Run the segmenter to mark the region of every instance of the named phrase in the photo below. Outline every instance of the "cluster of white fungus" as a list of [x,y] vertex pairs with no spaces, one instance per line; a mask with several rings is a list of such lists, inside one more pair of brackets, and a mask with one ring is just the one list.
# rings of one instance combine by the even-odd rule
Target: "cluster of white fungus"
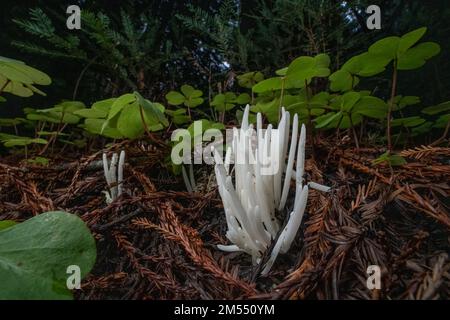
[[[281,232],[268,261],[263,268],[262,274],[268,274],[279,252],[285,253],[289,250],[301,223],[306,206],[308,195],[308,186],[323,191],[329,191],[328,187],[315,183],[303,184],[305,153],[306,131],[305,127],[302,123],[299,135],[299,123],[297,114],[294,115],[292,134],[290,136],[290,115],[283,107],[280,122],[276,130],[269,124],[265,132],[262,128],[262,115],[257,113],[256,133],[251,123],[249,126],[249,105],[244,112],[241,128],[233,128],[233,139],[231,145],[226,151],[225,160],[215,150],[215,173],[219,191],[224,207],[228,229],[226,236],[234,245],[218,245],[219,249],[229,252],[243,251],[251,255],[255,264],[259,263],[262,255],[271,244],[280,231],[280,225],[275,214],[285,208],[289,192],[291,179],[295,177],[296,184],[294,203],[286,226]],[[234,166],[230,172],[231,162]],[[294,162],[296,162],[296,167],[294,172]],[[234,186],[232,177],[234,172]]]
[[112,156],[111,162],[109,165],[106,153],[103,153],[103,162],[104,174],[108,185],[109,191],[102,191],[105,195],[106,199],[106,203],[109,204],[122,194],[123,170],[125,159],[125,153],[122,149],[119,158],[116,152]]

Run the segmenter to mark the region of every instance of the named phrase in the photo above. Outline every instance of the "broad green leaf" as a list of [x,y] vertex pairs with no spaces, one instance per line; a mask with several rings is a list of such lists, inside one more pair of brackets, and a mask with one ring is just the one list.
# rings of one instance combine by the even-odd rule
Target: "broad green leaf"
[[328,67],[330,61],[328,55],[324,54],[320,54],[315,57],[302,56],[297,58],[290,64],[286,73],[286,79],[288,84],[287,88],[294,88],[303,87],[305,84],[305,82],[309,83],[313,77],[325,77],[329,75],[330,71]]
[[178,108],[180,109],[172,110],[166,109],[165,112],[167,114],[170,116],[184,115],[186,114],[187,110],[182,108]]
[[125,137],[130,139],[134,139],[142,136],[144,132],[144,128],[139,105],[137,102],[135,102],[125,108],[120,114],[117,123],[117,128],[121,134]]
[[363,96],[353,107],[352,112],[358,113],[368,117],[380,119],[384,119],[387,115],[388,107],[386,103],[381,99],[371,96]]
[[213,101],[211,103],[212,106],[218,106],[224,104],[226,100],[225,95],[226,94],[216,94],[218,95],[214,96]]
[[414,127],[423,124],[426,120],[417,116],[413,116],[413,117],[400,118],[392,120],[391,122],[391,126],[394,127],[400,126],[409,127]]
[[184,103],[187,107],[192,108],[194,108],[200,105],[204,102],[204,99],[200,97],[188,97],[185,101]]
[[33,86],[34,85],[28,84],[24,84],[25,87],[33,92],[43,96],[46,96],[46,94],[42,91]]
[[77,124],[81,118],[76,115],[72,113],[68,112],[54,111],[58,109],[51,108],[49,109],[45,109],[37,110],[33,113],[27,114],[27,119],[31,120],[40,121],[46,121],[54,123]]
[[0,127],[5,126],[16,126],[20,124],[28,122],[27,121],[27,120],[23,118],[0,118]]
[[21,138],[20,137],[12,134],[1,133],[0,131],[0,141],[3,141],[1,142],[11,139]]
[[432,129],[433,125],[434,124],[430,121],[427,121],[422,124],[418,126],[412,128],[411,131],[413,135],[414,136],[422,134],[427,133]]
[[73,113],[75,111],[85,109],[86,107],[83,102],[79,101],[65,101],[58,104],[54,107],[57,111]]
[[387,163],[391,165],[392,166],[400,166],[406,164],[407,162],[404,158],[399,155],[391,154],[388,153],[390,152],[385,152],[377,158],[372,161],[373,164],[376,165],[383,163]]
[[450,114],[446,114],[441,116],[436,120],[436,121],[434,125],[435,128],[445,128],[447,126],[450,121]]
[[47,144],[47,140],[40,138],[19,137],[18,137],[14,139],[9,139],[4,141],[4,145],[5,147],[24,146],[32,144]]
[[349,112],[355,104],[361,97],[359,93],[357,92],[356,92],[353,91],[345,93],[342,97],[341,104],[341,110],[347,112]]
[[423,109],[422,112],[429,115],[433,115],[450,110],[450,101],[446,101],[437,105],[428,107]]
[[315,127],[319,129],[322,128],[326,127],[328,125],[333,121],[341,117],[342,116],[342,112],[340,111],[336,113],[332,112],[326,114],[318,117],[315,119],[316,125]]
[[150,102],[150,101],[145,99],[145,103],[143,107],[145,122],[147,123],[149,131],[158,131],[169,125],[169,121],[167,119],[164,114],[166,108],[162,104],[154,102]]
[[387,162],[389,157],[389,152],[386,152],[382,154],[377,158],[373,160],[372,159],[372,164],[376,165],[379,164],[384,163],[382,162]]
[[401,37],[400,40],[398,47],[398,54],[401,55],[414,45],[422,38],[425,33],[427,29],[426,27],[421,27],[406,34]]
[[9,80],[14,81],[25,84],[32,84],[33,80],[25,73],[15,68],[10,64],[4,64],[0,63],[0,74],[5,77]]
[[176,91],[170,91],[170,92],[165,95],[167,96],[165,96],[169,104],[174,105],[179,105],[184,103],[185,99],[185,97],[180,93]]
[[330,84],[330,89],[333,91],[342,91],[342,92],[350,90],[354,87],[356,86],[356,85],[359,81],[358,77],[353,76],[350,72],[343,70],[338,70],[329,76]]
[[377,41],[369,47],[368,52],[373,55],[378,56],[387,57],[385,58],[393,59],[396,57],[400,41],[400,38],[396,36],[390,36],[392,37],[387,37]]
[[[15,95],[22,97],[28,97],[33,95],[33,91],[30,89],[24,86],[22,83],[14,81],[10,81],[3,90],[3,92],[8,92]],[[0,80],[0,87],[3,87],[4,83],[3,84]]]
[[165,114],[166,112],[172,119],[173,123],[179,125],[187,123],[191,121],[191,119],[190,117],[186,115],[186,109],[180,108],[181,109],[173,110],[165,110]]
[[189,85],[182,85],[181,90],[182,93],[188,98],[197,98],[202,96],[203,92],[200,90],[198,90],[193,87]]
[[418,68],[424,65],[426,61],[436,55],[440,52],[440,46],[433,42],[423,42],[412,48],[403,53],[404,54],[399,55],[398,59],[397,70],[410,70]]
[[91,271],[96,259],[96,248],[95,241],[85,223],[75,215],[64,212],[47,212],[11,227],[0,231],[0,282],[2,286],[0,293],[0,299],[71,299],[72,295],[66,286],[68,266],[79,266],[82,279]]
[[285,76],[287,72],[288,68],[289,67],[286,67],[279,69],[274,72],[279,76]]
[[31,159],[28,159],[27,162],[33,164],[43,166],[47,166],[49,163],[49,159],[44,157],[37,156]]
[[263,113],[267,118],[270,123],[277,123],[278,121],[280,105],[280,98],[276,98],[272,99],[267,99],[261,100],[256,103],[256,105],[251,108],[251,111],[256,113],[259,112]]
[[108,115],[108,120],[113,118],[114,117],[127,105],[132,103],[137,100],[136,99],[135,95],[130,93],[121,96],[115,99],[114,103],[112,105]]
[[74,112],[75,115],[85,118],[106,118],[107,114],[108,113],[101,110],[92,108],[85,108],[87,109],[83,109],[75,111]]
[[185,124],[189,122],[190,122],[191,118],[189,116],[185,115],[175,115],[172,119],[175,124],[180,125]]
[[384,71],[387,65],[390,63],[391,59],[387,57],[380,55],[376,55],[365,53],[360,56],[361,68],[356,74],[362,77],[370,77],[378,74]]
[[310,100],[310,104],[314,105],[319,106],[327,105],[330,99],[330,94],[327,92],[325,90],[314,95]]
[[[343,115],[341,119],[337,119],[333,120],[333,122],[328,125],[328,128],[336,128],[347,129],[357,125],[362,121],[363,117],[358,113],[352,113],[352,114],[347,114]],[[350,122],[350,115],[352,120]]]
[[12,62],[21,64],[25,64],[24,62],[16,59],[9,58],[2,56],[0,56],[0,62],[5,62],[10,63]]
[[286,77],[287,76],[294,74],[303,73],[307,73],[308,70],[310,70],[314,69],[316,65],[316,61],[313,57],[305,56],[300,56],[292,61],[288,67],[288,69],[286,73]]
[[253,92],[258,93],[260,93],[268,91],[280,90],[282,87],[282,78],[278,77],[272,77],[274,78],[269,78],[262,81],[258,83],[252,88]]
[[247,93],[241,93],[235,100],[235,101],[237,104],[241,104],[241,105],[249,103],[251,100],[251,98],[249,94]]
[[407,162],[402,156],[398,155],[390,155],[388,158],[388,160],[391,166],[400,166],[406,164],[407,164]]
[[139,93],[135,91],[134,94],[136,97],[139,104],[143,109],[145,117],[149,122],[152,126],[160,124],[166,127],[170,124],[164,114],[165,107],[160,104],[152,102],[142,97]]
[[399,155],[391,154],[389,152],[385,152],[377,158],[372,161],[373,164],[376,165],[386,162],[392,166],[399,166],[403,165],[407,163],[405,159]]
[[[99,111],[104,112],[107,114],[111,108],[113,104],[117,98],[108,98],[110,99],[106,99],[95,102],[91,107],[91,108]],[[106,115],[105,116],[106,118]]]
[[360,54],[352,57],[343,64],[345,65],[342,65],[341,70],[346,71],[349,73],[353,74],[357,74],[362,68],[362,59],[365,55],[369,55],[368,54],[367,52]]
[[21,61],[2,57],[0,57],[0,88],[3,88],[3,92],[8,92],[23,97],[30,97],[34,92],[42,95],[46,94],[33,85],[38,84],[47,85],[51,83],[51,79],[44,73],[27,65]]
[[45,73],[34,68],[24,64],[12,64],[13,67],[24,73],[30,78],[32,79],[33,83],[34,84],[43,85],[47,85],[51,84],[51,78],[46,74]]
[[1,221],[0,222],[0,231],[4,230],[5,229],[13,226],[17,224],[15,221],[11,220],[3,220]]
[[369,52],[365,52],[351,58],[342,66],[341,70],[345,70],[354,75],[364,76],[365,77],[372,76],[385,70],[386,65],[393,59],[385,57],[381,55],[370,54]]
[[93,134],[98,135],[103,135],[103,136],[115,139],[119,139],[123,138],[123,136],[119,131],[117,128],[109,126],[108,124],[104,124],[108,122],[104,119],[94,119],[89,118],[87,119],[86,119],[83,126],[82,127],[87,131]]
[[399,95],[394,98],[394,103],[393,110],[395,111],[400,110],[408,106],[413,105],[420,103],[420,98],[416,96],[403,96]]
[[314,59],[316,63],[316,67],[319,68],[328,68],[330,64],[330,57],[326,54],[322,53],[315,56]]
[[261,72],[257,71],[258,72],[248,72],[237,76],[238,82],[238,84],[242,87],[247,88],[251,88],[257,83],[263,80],[264,80],[264,76]]
[[235,96],[237,95],[232,92],[227,92],[223,94],[219,94],[214,97],[212,103],[211,101],[211,106],[214,106],[216,110],[221,112],[230,110],[235,107],[237,97]]

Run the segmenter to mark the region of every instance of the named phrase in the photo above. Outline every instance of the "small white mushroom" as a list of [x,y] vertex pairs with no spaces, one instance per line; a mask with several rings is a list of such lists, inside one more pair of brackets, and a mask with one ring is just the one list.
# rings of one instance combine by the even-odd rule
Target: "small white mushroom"
[[102,158],[103,162],[103,166],[105,178],[108,186],[109,191],[102,191],[105,195],[105,200],[108,205],[123,193],[123,168],[125,161],[125,151],[121,150],[119,158],[117,153],[112,154],[111,162],[109,165],[106,153],[104,153]]
[[[224,162],[218,152],[214,150],[215,172],[218,189],[223,203],[228,229],[226,236],[233,244],[228,246],[218,245],[219,249],[228,252],[242,251],[252,255],[253,263],[258,263],[261,259],[261,254],[265,252],[279,232],[279,222],[276,217],[276,210],[281,211],[285,209],[290,187],[290,181],[295,176],[295,189],[294,206],[285,228],[281,232],[268,261],[264,267],[262,273],[267,275],[280,252],[284,253],[288,251],[294,239],[301,224],[306,207],[309,187],[322,191],[329,191],[328,187],[312,182],[304,186],[303,182],[306,136],[306,127],[302,124],[299,138],[298,139],[299,124],[298,115],[294,114],[292,135],[288,153],[290,126],[290,114],[283,108],[278,129],[274,129],[270,123],[264,133],[262,127],[262,116],[259,112],[257,116],[256,133],[253,129],[253,125],[249,124],[249,105],[245,109],[240,130],[233,127],[233,138],[231,146],[227,149]],[[234,163],[234,170],[229,169],[230,163]],[[234,173],[234,186],[232,179],[231,173]],[[293,167],[296,159],[296,171]],[[251,143],[256,140],[255,146]],[[283,181],[283,171],[285,175]],[[187,176],[185,171],[183,175]]]

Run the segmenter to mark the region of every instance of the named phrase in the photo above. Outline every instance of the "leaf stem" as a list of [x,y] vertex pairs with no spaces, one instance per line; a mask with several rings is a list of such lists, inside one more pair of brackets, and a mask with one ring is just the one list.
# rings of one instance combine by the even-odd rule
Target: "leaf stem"
[[392,152],[391,128],[391,117],[394,100],[395,94],[396,94],[397,80],[397,61],[395,58],[393,65],[394,70],[393,71],[392,83],[391,94],[390,100],[388,105],[387,124],[387,133],[388,148],[388,152]]

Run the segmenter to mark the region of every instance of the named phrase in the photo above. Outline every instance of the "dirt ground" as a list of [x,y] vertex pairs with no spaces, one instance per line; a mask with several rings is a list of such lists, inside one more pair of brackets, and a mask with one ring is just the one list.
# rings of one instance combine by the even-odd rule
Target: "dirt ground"
[[[284,299],[450,299],[450,262],[449,258],[450,226],[450,148],[424,147],[402,151],[409,164],[400,167],[374,166],[370,162],[384,151],[376,149],[355,149],[344,140],[338,143],[321,140],[316,142],[313,159],[311,150],[307,150],[306,171],[309,179],[333,187],[329,195],[312,190],[302,225],[295,242],[287,254],[279,256],[268,277],[259,277],[259,267],[252,266],[250,257],[245,254],[225,253],[218,250],[215,245],[228,243],[225,237],[226,225],[222,204],[216,188],[212,167],[196,165],[195,170],[199,192],[187,193],[181,179],[170,174],[163,162],[167,150],[141,142],[124,142],[109,146],[108,152],[126,150],[124,194],[108,206],[101,191],[107,190],[101,163],[101,151],[87,155],[72,153],[65,159],[56,156],[47,167],[28,164],[11,155],[0,160],[0,219],[22,221],[45,211],[62,210],[79,215],[88,225],[97,240],[97,261],[92,273],[82,282],[82,289],[76,293],[76,299],[237,299],[241,298]],[[366,286],[368,265],[380,265],[382,272],[382,289],[369,291]],[[286,213],[279,216],[282,222]]]

